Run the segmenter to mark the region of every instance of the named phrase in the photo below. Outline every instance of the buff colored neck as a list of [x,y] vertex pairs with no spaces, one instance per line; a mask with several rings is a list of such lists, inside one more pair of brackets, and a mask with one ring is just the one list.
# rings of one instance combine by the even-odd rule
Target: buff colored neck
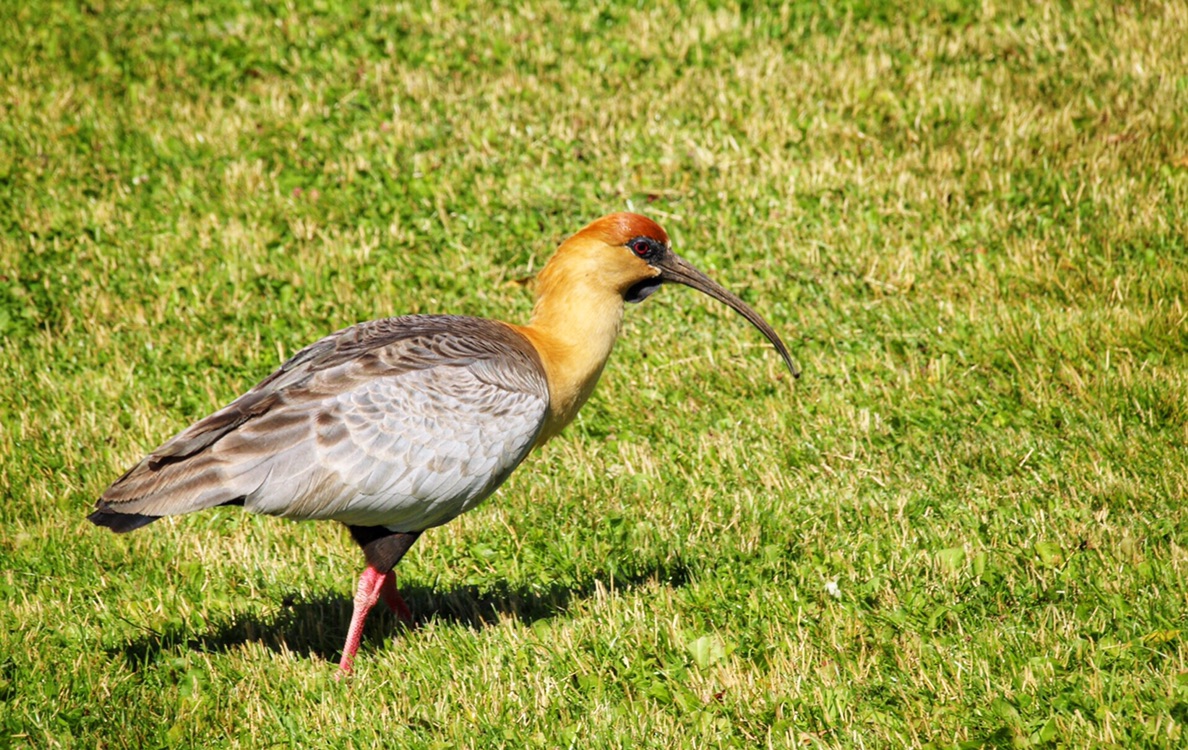
[[538,297],[528,326],[516,326],[534,345],[539,353],[546,372],[550,395],[549,413],[536,444],[541,445],[556,435],[569,424],[594,390],[620,330],[624,305],[621,291],[603,281],[596,269],[583,262],[583,257],[557,255],[541,272],[537,280]]

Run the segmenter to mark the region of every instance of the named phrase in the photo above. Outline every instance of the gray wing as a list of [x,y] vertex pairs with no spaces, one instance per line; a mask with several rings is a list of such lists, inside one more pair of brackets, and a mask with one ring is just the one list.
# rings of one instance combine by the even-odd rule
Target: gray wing
[[302,350],[257,386],[220,411],[191,426],[152,453],[107,490],[98,503],[101,511],[155,516],[172,515],[240,501],[252,511],[297,518],[327,518],[358,525],[381,525],[409,532],[444,523],[489,496],[530,451],[548,409],[547,382],[538,356],[529,341],[508,326],[494,321],[454,316],[410,316],[374,321],[344,329]]

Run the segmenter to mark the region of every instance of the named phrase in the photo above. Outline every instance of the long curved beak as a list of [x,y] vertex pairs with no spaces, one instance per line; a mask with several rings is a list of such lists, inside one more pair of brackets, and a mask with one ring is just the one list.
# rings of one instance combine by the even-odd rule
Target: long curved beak
[[794,363],[786,346],[770,325],[756,312],[739,298],[708,277],[679,255],[668,250],[661,259],[653,263],[654,267],[660,270],[660,279],[665,282],[673,282],[682,284],[700,291],[728,305],[740,314],[763,333],[774,346],[783,358],[794,378],[800,378],[800,372]]

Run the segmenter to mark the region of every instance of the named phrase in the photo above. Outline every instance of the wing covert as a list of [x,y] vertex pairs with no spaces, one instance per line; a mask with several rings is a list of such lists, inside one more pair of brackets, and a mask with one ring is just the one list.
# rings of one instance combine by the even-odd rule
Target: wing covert
[[[330,518],[357,525],[382,525],[408,531],[436,526],[477,505],[498,487],[531,450],[548,408],[548,385],[531,345],[503,337],[503,331],[520,336],[503,325],[491,337],[491,321],[454,318],[454,323],[476,321],[482,330],[429,331],[366,350],[312,375],[300,388],[317,404],[314,428],[300,459],[276,462],[287,469],[288,479],[278,479],[275,469],[260,491],[248,497],[247,507],[262,512],[304,518]],[[251,427],[267,431],[270,421],[282,419],[285,409]]]

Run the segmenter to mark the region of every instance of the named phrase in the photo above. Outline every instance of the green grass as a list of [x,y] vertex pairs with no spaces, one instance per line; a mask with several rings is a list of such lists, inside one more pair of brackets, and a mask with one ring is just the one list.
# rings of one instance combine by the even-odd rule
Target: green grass
[[[155,4],[33,1],[0,9],[0,746],[53,747],[269,746],[528,747],[1180,747],[1188,720],[1188,309],[1188,12],[1183,4],[843,3],[830,10],[799,0],[769,9],[715,2],[589,8],[563,2],[384,5],[362,12],[334,2]],[[408,312],[451,312],[525,320],[532,298],[523,284],[566,235],[597,216],[629,206],[662,222],[681,252],[754,305],[784,334],[806,374],[794,384],[762,337],[720,304],[674,287],[633,308],[599,390],[567,433],[530,459],[484,507],[426,535],[397,570],[418,627],[373,617],[349,685],[332,680],[361,556],[334,524],[294,524],[220,508],[117,538],[83,520],[101,490],[154,445],[250,386],[303,344],[353,321]]]

